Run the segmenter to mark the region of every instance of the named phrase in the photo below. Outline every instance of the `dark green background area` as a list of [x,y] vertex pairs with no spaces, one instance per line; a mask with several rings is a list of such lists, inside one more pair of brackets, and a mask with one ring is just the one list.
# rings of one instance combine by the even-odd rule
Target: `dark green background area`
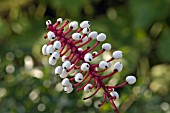
[[[64,19],[75,20],[79,22],[79,23],[84,20],[89,20],[91,23],[91,30],[106,33],[107,37],[106,42],[112,43],[112,50],[106,54],[110,54],[115,50],[122,50],[124,53],[124,58],[121,60],[124,65],[123,71],[115,76],[110,78],[112,80],[111,84],[121,83],[124,81],[125,77],[132,74],[137,77],[137,83],[131,86],[127,86],[117,90],[120,95],[120,100],[117,102],[120,113],[170,113],[170,60],[170,0],[0,0],[0,113],[81,113],[114,113],[108,100],[102,108],[97,108],[96,105],[103,97],[99,95],[88,101],[83,101],[81,97],[85,96],[82,92],[78,93],[75,91],[70,94],[66,94],[61,90],[60,85],[61,80],[58,76],[54,75],[55,66],[51,66],[47,64],[47,58],[41,54],[41,46],[48,42],[42,38],[47,32],[45,22],[48,18],[54,23],[57,18],[61,17]],[[96,49],[98,52],[101,48],[101,44]],[[88,45],[92,46],[96,42],[94,41]],[[61,65],[61,61],[58,61],[57,65]],[[98,58],[102,61],[102,55]],[[110,82],[107,79],[105,83]]]

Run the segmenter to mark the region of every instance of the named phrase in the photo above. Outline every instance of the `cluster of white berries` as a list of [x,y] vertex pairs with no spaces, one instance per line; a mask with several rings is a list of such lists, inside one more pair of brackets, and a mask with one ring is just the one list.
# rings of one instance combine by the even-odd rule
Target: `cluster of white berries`
[[[87,76],[91,76],[90,74],[96,73],[92,76],[98,76],[100,72],[103,72],[109,68],[111,68],[112,63],[110,62],[115,59],[119,59],[123,57],[123,52],[119,50],[115,51],[112,53],[112,57],[110,60],[106,61],[102,61],[97,64],[92,64],[93,59],[100,55],[101,54],[105,51],[108,51],[112,49],[111,44],[107,43],[103,43],[101,51],[97,52],[95,51],[91,51],[96,47],[97,47],[99,43],[105,41],[107,36],[103,33],[99,33],[99,34],[95,31],[90,32],[90,22],[88,21],[84,21],[80,24],[80,28],[77,32],[73,33],[72,34],[69,38],[66,35],[73,30],[76,30],[78,27],[78,23],[77,21],[73,21],[69,24],[69,28],[68,30],[64,32],[63,29],[69,22],[64,23],[60,30],[62,29],[61,36],[61,37],[65,36],[62,40],[58,40],[55,33],[56,28],[52,28],[55,26],[56,27],[57,25],[62,23],[62,18],[58,18],[56,23],[53,26],[51,21],[47,19],[46,24],[48,28],[49,26],[49,31],[46,35],[45,38],[49,40],[51,42],[48,44],[44,44],[42,47],[42,54],[44,55],[48,55],[49,57],[49,64],[52,65],[56,65],[58,59],[61,57],[62,62],[63,62],[61,66],[57,66],[55,69],[55,75],[57,75],[61,78],[63,79],[62,84],[66,93],[71,93],[73,90],[73,85],[71,82],[74,80],[78,84],[84,82],[87,77],[85,77],[86,72],[88,72]],[[105,78],[107,78],[111,76],[117,72],[121,72],[123,68],[123,64],[122,63],[118,61],[113,66],[113,72],[110,74],[103,76],[102,77],[100,83]],[[125,82],[125,84],[121,84],[122,86],[126,84],[133,84],[136,82],[136,78],[133,76],[127,76]],[[97,40],[95,44],[90,49],[90,47],[85,50],[84,51],[82,47],[92,40]],[[81,88],[82,90],[83,88],[85,92],[90,92],[94,86],[88,82],[87,82],[85,86]],[[106,94],[111,96],[115,99],[119,99],[119,95],[112,86],[112,91],[108,92],[111,94]],[[73,78],[69,77],[68,75],[75,70],[81,70],[75,74]],[[71,51],[70,55],[66,54],[69,50],[68,49],[72,50]],[[79,66],[76,65],[82,60],[82,64]],[[73,43],[69,45],[69,41],[67,41],[67,39],[75,43]],[[75,46],[73,47],[67,48],[66,46]],[[75,50],[77,52],[79,52],[74,55]],[[66,52],[62,53],[65,48]],[[75,48],[73,52],[72,48]],[[71,57],[72,55],[73,53],[73,57]],[[71,40],[69,39],[72,38]],[[62,41],[65,40],[64,42]],[[77,46],[75,45],[78,44]],[[79,54],[81,55],[76,55]],[[99,67],[99,72],[98,70]],[[94,73],[89,73],[92,72]]]

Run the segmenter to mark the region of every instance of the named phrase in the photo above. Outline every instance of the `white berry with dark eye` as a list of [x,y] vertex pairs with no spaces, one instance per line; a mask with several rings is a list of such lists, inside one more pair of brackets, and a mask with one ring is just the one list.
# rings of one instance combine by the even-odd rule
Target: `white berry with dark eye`
[[109,68],[109,63],[108,63],[105,61],[101,61],[99,64],[99,66],[101,69],[105,69]]
[[102,49],[107,51],[111,49],[111,44],[107,43],[105,43],[102,45]]
[[97,37],[97,41],[102,42],[106,39],[106,35],[104,33],[100,33]]
[[73,33],[72,36],[73,39],[76,40],[80,40],[81,38],[81,34],[79,33]]
[[54,58],[50,56],[49,59],[49,64],[51,65],[55,65],[57,63],[57,59],[54,59]]
[[80,27],[83,28],[91,27],[90,26],[90,22],[88,21],[84,21],[80,23]]
[[123,64],[119,62],[116,62],[114,65],[114,71],[118,71],[118,72],[122,71],[123,67]]
[[84,28],[82,31],[83,34],[89,34],[90,32],[90,28]]
[[82,82],[83,76],[81,73],[77,73],[74,78],[75,78],[75,81],[78,82]]
[[88,53],[86,55],[85,53],[84,60],[87,62],[91,62],[93,59],[92,54]]
[[96,31],[93,31],[89,33],[88,37],[94,40],[95,39],[97,38],[98,34]]
[[64,87],[64,91],[67,93],[71,93],[73,90],[72,84],[68,85],[70,86]]
[[60,50],[61,48],[61,42],[59,41],[55,41],[53,44],[53,48],[57,50]]
[[51,44],[47,46],[46,51],[46,52],[48,55],[52,55],[52,54],[54,51],[53,44],[52,46]]
[[119,51],[114,51],[112,55],[113,58],[115,59],[119,59],[123,57],[123,52],[118,50]]
[[58,59],[60,57],[60,53],[59,52],[55,52],[50,56],[54,59]]
[[61,74],[60,75],[61,78],[65,78],[69,75],[68,74],[67,70],[63,69]]
[[66,87],[70,85],[71,84],[68,78],[64,78],[62,81],[62,85]]
[[119,99],[119,95],[116,91],[112,91],[110,94],[113,98],[114,96],[114,99]]
[[70,61],[65,61],[62,65],[63,69],[67,70],[68,69],[69,69],[71,65]]
[[47,44],[44,44],[42,47],[42,54],[44,55],[48,55],[46,51],[47,47]]
[[88,71],[90,67],[91,66],[87,63],[83,63],[81,66],[81,70],[84,71]]
[[53,23],[49,20],[47,20],[46,23],[47,26],[51,25]]
[[55,69],[55,75],[60,75],[61,74],[63,69],[62,70],[62,66],[57,66]]
[[51,41],[55,40],[55,34],[51,31],[50,30],[47,34],[47,38]]
[[76,21],[74,21],[69,24],[69,28],[73,28],[71,29],[76,30],[78,27],[78,22]]
[[57,20],[58,24],[61,24],[62,22],[62,18],[58,18]]
[[90,92],[91,90],[92,85],[91,84],[87,84],[84,88],[85,93],[86,92]]

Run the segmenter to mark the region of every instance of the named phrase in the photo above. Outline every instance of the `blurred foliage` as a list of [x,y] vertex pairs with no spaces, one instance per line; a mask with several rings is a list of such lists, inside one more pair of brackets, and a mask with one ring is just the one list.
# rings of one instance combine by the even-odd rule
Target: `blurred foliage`
[[[170,113],[170,93],[169,89],[170,85],[170,49],[170,0],[47,0],[1,0],[0,3],[0,60],[0,113],[39,113],[37,112],[49,113],[114,113],[108,101],[101,109],[96,108],[97,103],[102,100],[101,93],[91,100],[85,101],[82,100],[82,96],[87,94],[72,92],[74,93],[68,95],[63,92],[60,82],[61,80],[54,75],[54,67],[48,65],[47,59],[41,53],[41,45],[47,42],[42,38],[46,32],[45,20],[50,19],[54,22],[59,17],[66,19],[76,20],[80,22],[83,20],[90,20],[92,24],[91,29],[99,32],[103,32],[107,34],[107,38],[106,42],[110,42],[113,46],[112,52],[117,49],[124,51],[124,58],[122,61],[125,66],[123,72],[112,78],[109,82],[111,84],[115,84],[123,82],[126,76],[130,74],[137,76],[138,80],[136,84],[132,86],[127,86],[118,90],[119,91],[121,99],[115,103],[119,106],[120,113]],[[107,59],[111,53],[106,53],[104,59]],[[58,65],[62,63],[59,61]],[[93,41],[90,45],[94,43]],[[95,49],[99,50],[100,48]]]

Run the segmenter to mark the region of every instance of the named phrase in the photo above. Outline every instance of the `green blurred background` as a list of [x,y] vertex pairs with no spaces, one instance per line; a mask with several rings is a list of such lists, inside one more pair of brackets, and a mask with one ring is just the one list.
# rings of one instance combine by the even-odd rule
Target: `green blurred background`
[[[97,109],[97,105],[102,99],[102,93],[100,93],[94,98],[87,101],[83,101],[82,98],[86,94],[74,92],[68,95],[63,92],[60,83],[61,79],[54,75],[54,66],[49,66],[47,57],[43,56],[41,53],[41,46],[48,41],[43,39],[44,34],[47,32],[45,22],[48,18],[54,22],[60,17],[67,19],[79,21],[87,20],[91,21],[91,30],[95,30],[99,32],[103,32],[107,34],[107,38],[106,42],[110,42],[114,48],[110,52],[106,52],[104,56],[109,56],[113,51],[118,49],[124,51],[124,58],[122,61],[124,65],[124,70],[119,74],[104,82],[114,85],[123,82],[126,76],[132,74],[137,77],[137,83],[131,86],[127,86],[118,90],[121,99],[115,102],[120,109],[120,113],[170,113],[170,73],[170,7],[170,0],[0,0],[0,113],[81,113],[114,113],[108,100],[103,107]],[[106,59],[109,57],[100,56],[99,60]],[[101,46],[95,49],[100,50]],[[58,65],[62,64],[58,61]]]

